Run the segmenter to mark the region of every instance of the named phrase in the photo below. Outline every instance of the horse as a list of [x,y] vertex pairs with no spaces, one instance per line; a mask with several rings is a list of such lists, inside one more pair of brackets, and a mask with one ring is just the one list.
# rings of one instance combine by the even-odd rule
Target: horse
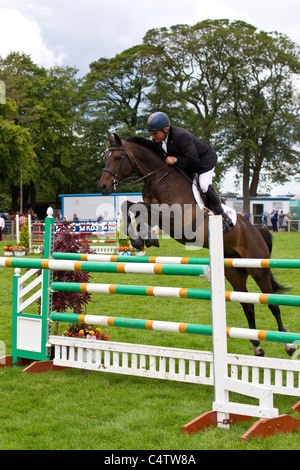
[[[117,189],[118,183],[126,181],[135,173],[143,183],[142,193],[143,201],[143,206],[148,214],[153,205],[165,204],[170,207],[176,205],[182,208],[185,224],[187,219],[194,221],[199,209],[193,194],[191,177],[180,170],[174,165],[167,165],[157,153],[151,140],[136,136],[132,136],[123,141],[117,134],[107,134],[110,145],[104,159],[105,166],[99,182],[99,190],[104,195],[110,194]],[[268,230],[255,228],[246,218],[238,213],[236,223],[230,231],[224,234],[224,257],[231,258],[252,258],[269,259],[272,251],[272,236]],[[276,281],[269,268],[241,268],[225,267],[225,276],[234,291],[247,292],[246,284],[249,275],[253,278],[262,293],[272,293],[288,290]],[[247,303],[241,303],[250,329],[256,329],[254,305]],[[203,215],[200,228],[203,235],[201,243],[203,247],[208,248],[208,222],[209,210],[205,209]],[[286,331],[282,322],[279,305],[267,305],[277,321],[278,331]],[[264,351],[257,340],[251,340],[255,356],[264,356]],[[296,349],[293,344],[285,344],[285,349],[288,355],[292,356]],[[181,238],[177,233],[176,240],[181,243],[186,244],[189,240],[182,234]],[[174,238],[175,229],[173,225],[174,221],[171,217],[169,235]],[[187,206],[190,213],[187,218],[184,210]],[[130,209],[132,203],[128,202],[126,210]],[[158,224],[161,228],[161,218]]]

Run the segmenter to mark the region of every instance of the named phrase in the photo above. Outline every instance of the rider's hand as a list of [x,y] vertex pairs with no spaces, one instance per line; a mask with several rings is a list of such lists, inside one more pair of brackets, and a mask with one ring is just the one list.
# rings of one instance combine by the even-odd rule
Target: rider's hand
[[176,157],[172,156],[168,156],[166,159],[166,163],[170,165],[174,165],[176,163],[177,159]]

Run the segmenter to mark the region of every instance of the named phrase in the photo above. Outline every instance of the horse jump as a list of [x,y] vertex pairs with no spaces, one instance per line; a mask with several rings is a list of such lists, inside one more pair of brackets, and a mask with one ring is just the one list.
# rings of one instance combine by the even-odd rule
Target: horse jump
[[[49,324],[49,319],[56,320],[64,315],[51,313],[51,298],[48,287],[55,288],[49,276],[56,265],[51,264],[54,260],[29,260],[11,260],[11,268],[14,262],[25,267],[24,261],[28,261],[27,267],[41,268],[40,261],[45,265],[40,279],[33,283],[43,282],[44,297],[42,301],[42,312],[40,316],[21,313],[17,312],[17,304],[16,293],[19,287],[19,275],[14,276],[14,319],[13,346],[15,357],[27,358],[41,360],[43,353],[41,347],[47,351],[51,345],[55,347],[54,366],[75,367],[176,380],[188,381],[214,385],[218,399],[214,403],[214,410],[204,417],[197,418],[183,427],[183,432],[193,432],[215,422],[224,427],[228,427],[229,420],[235,421],[248,419],[252,416],[260,417],[261,427],[268,418],[268,425],[274,431],[284,424],[289,426],[283,429],[294,430],[300,426],[299,421],[285,415],[281,418],[273,405],[273,393],[279,393],[300,396],[300,370],[298,361],[277,360],[236,355],[232,358],[227,354],[226,337],[226,320],[224,278],[224,262],[221,244],[215,240],[211,254],[211,293],[213,326],[211,330],[207,329],[206,334],[213,334],[214,354],[207,352],[183,350],[106,342],[54,337],[49,332],[45,339],[43,335],[43,325],[47,328]],[[165,331],[191,332],[190,328],[204,331],[205,325],[190,326],[185,324],[175,325],[162,322],[157,326],[154,322],[148,321],[148,329],[158,329]],[[260,402],[259,406],[231,403],[228,399],[228,390],[258,398]],[[212,226],[221,221],[219,217],[211,217],[212,235],[218,228],[222,239],[221,226]],[[262,367],[264,371],[264,385],[261,384],[257,372]],[[73,269],[88,268],[81,261],[77,264],[72,261]],[[52,239],[51,220],[47,220],[50,245]],[[275,369],[276,383],[272,384],[270,378],[270,372]],[[109,319],[109,323],[126,323],[124,319]],[[186,269],[189,265],[172,265],[173,273],[180,267]],[[233,337],[247,337],[231,328]],[[195,269],[192,275],[199,275],[200,265],[190,266]],[[267,333],[259,332],[257,338],[267,340]],[[65,261],[64,269],[70,269],[70,261]],[[262,434],[256,423],[254,433]],[[45,362],[51,365],[48,350]],[[242,366],[242,380],[240,379],[238,369]],[[135,319],[130,327],[137,327],[134,323],[140,323]],[[209,364],[210,374],[207,373],[206,363]],[[255,335],[254,331],[248,329],[248,334]],[[288,378],[285,384],[283,379],[285,373]],[[83,349],[87,349],[87,358],[83,353]],[[299,385],[295,387],[296,377]],[[51,248],[47,256],[51,257]],[[227,375],[230,366],[231,374]],[[28,331],[32,332],[28,339]],[[87,321],[85,316],[81,321]]]

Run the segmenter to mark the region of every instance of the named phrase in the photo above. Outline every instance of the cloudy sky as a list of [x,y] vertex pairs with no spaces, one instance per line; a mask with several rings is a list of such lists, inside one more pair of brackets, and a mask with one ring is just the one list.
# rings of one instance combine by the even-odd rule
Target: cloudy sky
[[276,30],[285,34],[300,45],[300,29],[299,25],[300,9],[300,0],[186,0],[182,1],[166,0],[46,0],[0,0],[0,55],[5,56],[12,50],[22,51],[30,55],[36,63],[48,67],[54,65],[64,65],[77,66],[82,74],[87,73],[91,62],[101,57],[111,57],[127,48],[140,43],[148,29],[177,24],[194,24],[205,19],[214,19],[227,18],[233,20],[243,20],[265,31]]
[[262,30],[269,32],[275,30],[284,34],[300,45],[300,0],[187,0],[181,1],[167,0],[11,0],[0,0],[0,56],[4,57],[11,51],[19,51],[30,55],[34,62],[47,68],[56,65],[65,65],[76,66],[81,76],[89,72],[89,64],[101,57],[111,57],[130,47],[141,43],[144,36],[148,29],[179,24],[194,24],[205,19],[218,19],[243,20]]

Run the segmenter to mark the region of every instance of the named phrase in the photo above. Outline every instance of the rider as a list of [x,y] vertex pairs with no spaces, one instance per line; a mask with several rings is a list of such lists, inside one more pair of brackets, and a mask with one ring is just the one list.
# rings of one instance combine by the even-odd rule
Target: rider
[[172,165],[176,164],[181,169],[190,174],[198,173],[199,177],[199,186],[217,215],[222,215],[223,221],[223,231],[226,232],[230,231],[233,225],[232,220],[224,211],[218,194],[212,185],[212,180],[217,159],[216,153],[207,143],[202,141],[187,130],[171,125],[168,116],[162,112],[155,112],[149,118],[147,122],[147,131],[151,136],[156,145],[158,153],[165,159],[167,164]]

